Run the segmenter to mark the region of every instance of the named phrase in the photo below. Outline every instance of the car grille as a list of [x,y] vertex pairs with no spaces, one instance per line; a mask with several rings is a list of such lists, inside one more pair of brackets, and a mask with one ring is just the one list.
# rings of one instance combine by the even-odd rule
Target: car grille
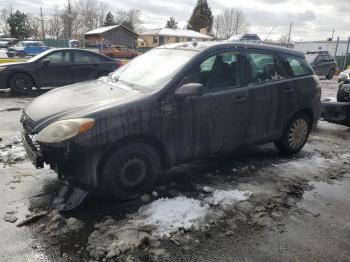
[[24,113],[23,114],[21,120],[22,125],[24,129],[28,134],[32,135],[35,127],[36,125],[37,124]]

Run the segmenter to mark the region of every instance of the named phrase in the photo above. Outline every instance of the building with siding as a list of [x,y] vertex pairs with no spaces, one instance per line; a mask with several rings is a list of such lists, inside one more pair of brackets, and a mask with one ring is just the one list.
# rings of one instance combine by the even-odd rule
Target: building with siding
[[[183,42],[196,41],[208,41],[212,40],[212,37],[205,34],[190,30],[174,29],[168,28],[160,28],[141,33],[138,42],[138,48],[152,48],[167,44]],[[201,31],[205,33],[205,30]]]
[[131,49],[136,48],[138,35],[127,27],[120,25],[116,25],[114,26],[110,26],[98,28],[94,30],[88,32],[84,34],[85,42],[85,46],[96,46],[97,43],[102,43],[125,46]]

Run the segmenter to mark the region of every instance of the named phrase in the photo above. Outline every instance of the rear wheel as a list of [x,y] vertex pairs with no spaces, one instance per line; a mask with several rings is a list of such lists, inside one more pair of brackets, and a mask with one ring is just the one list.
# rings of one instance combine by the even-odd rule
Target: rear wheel
[[311,129],[311,122],[310,118],[305,114],[298,114],[290,121],[288,125],[283,134],[282,138],[277,142],[275,142],[276,147],[284,154],[294,154],[299,152],[303,148],[306,143],[310,133]]
[[333,79],[335,73],[334,69],[330,69],[330,70],[327,75],[326,78],[326,79],[331,80]]
[[159,154],[152,146],[141,143],[134,143],[122,147],[112,153],[105,163],[102,169],[102,190],[109,192],[116,200],[127,200],[134,199],[152,190],[157,180],[161,167]]
[[13,93],[24,94],[29,92],[32,90],[34,83],[32,79],[29,75],[21,73],[18,73],[13,75],[9,78],[8,83],[9,87]]
[[27,55],[26,54],[25,52],[19,52],[17,55],[18,57],[23,58]]

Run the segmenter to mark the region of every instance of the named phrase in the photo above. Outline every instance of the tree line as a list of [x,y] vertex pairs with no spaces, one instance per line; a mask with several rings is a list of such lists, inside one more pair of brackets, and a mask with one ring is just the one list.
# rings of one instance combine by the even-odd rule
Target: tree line
[[[15,10],[10,6],[0,10],[0,30],[16,38],[22,39],[26,38],[43,39],[47,38],[64,39],[80,38],[85,32],[104,26],[123,25],[138,33],[143,31],[141,18],[142,12],[137,9],[132,9],[128,10],[120,9],[112,11],[110,7],[102,0],[68,0],[63,8],[56,7],[49,13],[41,7],[39,13],[34,15]],[[214,17],[211,8],[206,0],[198,0],[191,16],[185,28],[200,32],[201,28],[206,28],[208,33],[219,39],[226,39],[235,34],[240,34],[248,31],[250,25],[242,11],[235,9],[224,9],[218,15]],[[178,29],[178,22],[173,16],[166,23],[164,27]]]

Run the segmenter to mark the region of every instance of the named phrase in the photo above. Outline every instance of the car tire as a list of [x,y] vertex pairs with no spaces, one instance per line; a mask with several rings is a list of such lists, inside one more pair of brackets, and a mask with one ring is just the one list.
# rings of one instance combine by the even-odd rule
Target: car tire
[[110,155],[104,164],[102,170],[102,181],[100,190],[104,190],[101,192],[106,192],[116,200],[121,201],[134,199],[148,192],[152,191],[158,178],[161,168],[159,154],[155,148],[149,145],[141,143],[133,143],[121,147]]
[[34,83],[33,79],[29,75],[22,73],[16,73],[9,78],[8,82],[8,86],[11,90],[13,93],[20,94],[25,94],[31,91],[34,85]]
[[20,52],[16,55],[21,58],[25,58],[26,57],[26,53],[24,52]]
[[8,58],[13,58],[14,56],[14,54],[7,54]]
[[310,117],[305,114],[299,114],[294,116],[287,126],[283,134],[281,139],[277,142],[275,142],[276,147],[279,149],[282,154],[289,155],[298,153],[305,145],[311,131],[311,122]]
[[344,91],[339,88],[337,94],[337,102],[350,102],[350,94]]
[[332,80],[333,78],[335,73],[334,69],[330,69],[330,70],[327,75],[326,78],[328,80]]

